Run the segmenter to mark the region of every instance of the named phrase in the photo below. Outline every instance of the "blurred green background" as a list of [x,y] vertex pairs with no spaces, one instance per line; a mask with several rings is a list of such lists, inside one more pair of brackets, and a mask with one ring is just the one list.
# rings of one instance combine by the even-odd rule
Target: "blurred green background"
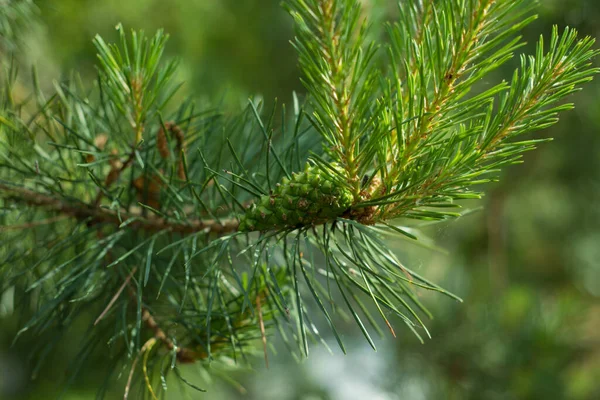
[[[424,275],[454,291],[465,300],[462,305],[440,296],[424,295],[436,318],[428,324],[433,338],[422,345],[407,331],[400,328],[398,340],[387,336],[378,341],[379,352],[372,352],[352,323],[345,326],[345,340],[355,344],[347,357],[315,345],[309,360],[298,364],[283,352],[271,356],[271,368],[266,371],[260,358],[252,361],[254,369],[232,373],[244,388],[216,379],[207,382],[206,372],[192,366],[185,375],[210,391],[206,394],[181,395],[174,384],[166,399],[193,398],[222,399],[382,399],[600,399],[600,79],[572,98],[577,108],[563,117],[557,126],[542,133],[557,139],[525,157],[527,163],[505,170],[501,183],[490,186],[484,209],[447,225],[437,225],[429,232],[450,255],[404,248],[404,243],[392,243],[399,254],[408,256]],[[180,78],[186,81],[185,93],[237,107],[250,95],[262,95],[269,103],[276,97],[288,103],[293,90],[302,92],[295,54],[289,42],[293,32],[292,21],[279,6],[279,0],[53,0],[37,1],[43,27],[28,34],[26,62],[36,64],[47,87],[55,80],[65,79],[70,69],[77,69],[85,77],[93,77],[95,58],[91,38],[98,33],[111,40],[117,23],[151,32],[162,27],[171,35],[167,53],[181,58]],[[34,381],[29,381],[30,363],[25,355],[33,343],[10,344],[20,322],[0,307],[0,399],[52,399],[60,394],[81,333],[76,327],[71,328],[58,352],[52,354]],[[540,18],[522,33],[531,45],[540,34],[549,35],[553,24],[576,27],[583,34],[600,37],[600,5],[597,0],[542,0],[539,9]],[[102,353],[64,395],[66,399],[93,399],[106,374]],[[366,6],[379,18],[394,12],[391,0],[364,0]],[[121,398],[126,377],[120,378],[106,398]],[[511,64],[498,74],[510,78]]]

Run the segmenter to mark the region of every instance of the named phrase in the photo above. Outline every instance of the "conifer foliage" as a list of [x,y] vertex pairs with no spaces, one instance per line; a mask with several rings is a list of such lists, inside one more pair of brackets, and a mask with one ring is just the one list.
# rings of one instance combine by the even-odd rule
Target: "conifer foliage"
[[[172,374],[198,390],[179,374],[180,364],[225,361],[246,362],[256,352],[268,354],[276,335],[294,355],[308,356],[310,342],[322,341],[317,325],[326,325],[343,353],[346,349],[335,323],[341,319],[353,321],[374,349],[373,331],[382,335],[381,324],[395,336],[395,324],[402,323],[419,338],[430,335],[423,320],[431,316],[417,293],[427,290],[458,298],[406,266],[384,241],[400,237],[418,242],[418,230],[405,227],[408,220],[439,221],[461,216],[461,200],[481,198],[480,185],[497,179],[500,168],[521,162],[521,155],[546,139],[521,139],[522,135],[556,124],[558,113],[573,107],[563,100],[599,71],[591,66],[593,39],[578,39],[576,31],[555,29],[547,40],[540,38],[533,56],[520,55],[520,66],[509,80],[490,85],[494,70],[513,58],[522,45],[518,32],[534,19],[531,0],[478,0],[400,1],[397,19],[388,23],[386,38],[374,43],[369,36],[369,20],[358,0],[289,0],[284,3],[296,24],[295,45],[307,94],[304,103],[295,95],[293,107],[268,106],[253,100],[237,115],[226,115],[190,100],[173,101],[181,84],[173,81],[178,62],[163,60],[167,36],[161,30],[152,36],[118,27],[119,42],[112,44],[97,36],[94,40],[98,55],[98,79],[91,83],[75,78],[56,85],[53,93],[42,93],[35,76],[18,78],[16,62],[5,61],[0,104],[0,293],[10,291],[24,320],[19,334],[39,337],[38,362],[55,347],[61,331],[95,313],[72,370],[75,374],[94,350],[107,349],[127,394],[134,384],[156,399],[167,387],[166,375]],[[0,10],[0,33],[10,41],[11,14]],[[12,60],[19,47],[4,46],[5,60]],[[28,81],[32,94],[16,93]]]

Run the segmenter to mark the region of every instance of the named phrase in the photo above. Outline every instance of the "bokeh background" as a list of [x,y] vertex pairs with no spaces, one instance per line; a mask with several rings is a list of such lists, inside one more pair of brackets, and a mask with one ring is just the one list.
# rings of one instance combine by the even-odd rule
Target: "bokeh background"
[[[323,347],[314,346],[309,360],[299,363],[284,353],[271,354],[271,367],[267,370],[259,357],[250,367],[230,374],[239,384],[207,378],[207,371],[193,367],[185,371],[187,378],[210,390],[207,394],[180,394],[176,384],[170,387],[167,399],[201,398],[212,399],[319,400],[386,399],[600,399],[600,79],[570,99],[578,106],[543,134],[556,140],[525,156],[526,164],[506,169],[500,183],[489,186],[483,209],[452,223],[433,227],[429,232],[448,254],[406,248],[405,242],[390,244],[422,273],[465,299],[462,305],[440,296],[423,296],[437,318],[428,323],[433,338],[423,344],[402,328],[397,339],[386,336],[377,341],[379,352],[372,352],[353,324],[343,325],[345,340],[354,344],[346,357],[332,345],[333,355]],[[167,54],[181,58],[180,78],[186,81],[184,92],[236,109],[251,95],[288,102],[294,90],[302,92],[295,54],[289,42],[293,33],[292,21],[275,0],[38,0],[40,27],[27,32],[24,64],[36,63],[45,87],[68,77],[68,70],[77,69],[86,80],[94,75],[95,53],[90,39],[98,33],[112,40],[116,23],[152,32],[161,27],[171,34]],[[83,371],[67,392],[62,392],[70,363],[76,356],[83,327],[71,327],[57,353],[50,354],[45,367],[30,381],[31,365],[26,355],[33,343],[20,342],[10,346],[20,320],[8,312],[7,303],[0,301],[0,399],[53,399],[62,394],[68,400],[93,399],[107,372],[102,357],[96,357],[94,366]],[[596,0],[542,0],[538,10],[540,18],[522,33],[533,44],[540,34],[549,35],[552,25],[576,27],[582,34],[600,37],[600,3]],[[389,0],[364,0],[365,5],[378,19],[393,15],[395,6]],[[122,398],[124,376],[110,390],[106,398]],[[499,71],[497,78],[510,78],[512,64]]]

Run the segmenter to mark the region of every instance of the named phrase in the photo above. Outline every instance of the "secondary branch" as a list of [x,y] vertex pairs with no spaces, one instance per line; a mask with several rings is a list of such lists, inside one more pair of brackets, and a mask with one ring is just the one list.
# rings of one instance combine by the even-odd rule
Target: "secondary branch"
[[184,222],[153,216],[147,216],[123,210],[117,211],[72,200],[60,199],[48,194],[40,193],[30,189],[11,186],[0,183],[0,198],[9,199],[16,202],[38,207],[80,219],[89,219],[94,223],[106,223],[119,226],[126,221],[130,221],[127,226],[134,229],[140,229],[150,231],[159,231],[168,229],[175,233],[188,234],[204,231],[217,234],[225,234],[237,231],[239,223],[237,219],[225,219],[221,220],[207,219],[195,219]]

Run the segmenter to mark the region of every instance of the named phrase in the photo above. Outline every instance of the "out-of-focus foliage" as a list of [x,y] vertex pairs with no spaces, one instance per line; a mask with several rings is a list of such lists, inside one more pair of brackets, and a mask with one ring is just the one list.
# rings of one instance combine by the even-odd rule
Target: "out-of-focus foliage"
[[31,20],[35,18],[37,9],[32,0],[1,0],[0,5],[2,12],[0,15],[0,51],[5,54],[15,50],[27,31],[31,26]]
[[188,85],[200,98],[205,97],[215,98],[225,94],[238,100],[241,94],[243,100],[250,94],[261,94],[268,99],[279,97],[286,100],[290,99],[292,91],[301,88],[296,67],[296,55],[289,43],[293,30],[290,19],[277,1],[237,0],[201,1],[177,0],[167,1],[149,0],[119,1],[68,0],[54,1],[42,0],[38,2],[47,30],[48,45],[51,49],[46,52],[67,71],[72,68],[91,71],[95,62],[95,51],[89,40],[98,33],[110,43],[116,37],[114,26],[121,21],[124,26],[153,32],[161,26],[171,37],[168,48],[169,55],[179,57],[182,62],[179,69]]
[[[460,305],[441,297],[424,298],[437,318],[428,325],[434,339],[422,346],[410,333],[396,340],[386,337],[379,354],[352,348],[349,356],[317,354],[303,365],[281,355],[272,360],[269,372],[256,360],[257,372],[235,373],[243,383],[249,399],[345,399],[362,398],[385,399],[593,399],[600,398],[600,205],[600,86],[598,80],[576,99],[577,108],[546,134],[557,139],[525,157],[526,165],[506,171],[500,183],[494,185],[483,210],[432,232],[449,251],[450,256],[419,251],[413,257],[427,274],[466,300]],[[180,56],[187,85],[202,98],[226,94],[233,100],[255,93],[287,100],[294,89],[300,89],[295,53],[288,42],[292,36],[292,22],[275,0],[117,1],[62,0],[38,2],[45,28],[44,42],[38,37],[28,37],[30,55],[47,79],[60,78],[51,74],[75,67],[91,71],[95,55],[90,40],[97,32],[110,38],[117,22],[151,32],[162,27],[171,34],[170,54]],[[68,340],[61,344],[53,360],[29,383],[29,364],[21,355],[35,343],[18,342],[14,348],[9,345],[20,321],[4,317],[11,306],[0,299],[0,399],[56,397],[75,351]],[[575,26],[583,34],[600,37],[600,6],[596,0],[543,0],[539,9],[540,19],[523,32],[530,43],[534,43],[540,33],[549,34],[552,24]],[[84,371],[65,399],[92,399],[108,367],[102,354],[96,354],[98,369]],[[223,399],[238,398],[242,389],[215,381],[207,398]],[[383,15],[395,9],[384,0],[367,2]],[[73,326],[69,334],[71,343],[79,343],[84,332]],[[180,399],[175,386],[167,399]],[[406,251],[401,244],[391,243],[397,252]],[[348,326],[347,337],[361,334]],[[120,387],[116,387],[113,398],[121,397]],[[186,373],[196,376],[194,368]]]

